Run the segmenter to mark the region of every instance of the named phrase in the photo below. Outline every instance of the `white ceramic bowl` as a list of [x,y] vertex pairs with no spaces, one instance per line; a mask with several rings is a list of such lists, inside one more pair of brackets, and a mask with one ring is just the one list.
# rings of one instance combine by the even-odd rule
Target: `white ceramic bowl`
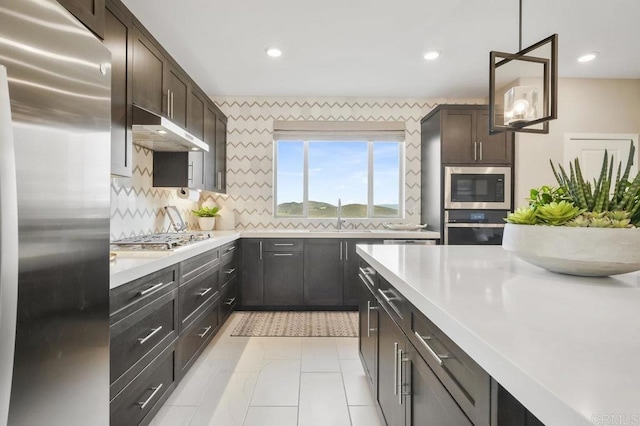
[[626,273],[640,270],[640,228],[628,229],[604,228],[591,228],[552,226],[505,224],[502,247],[521,259],[550,271],[572,275],[600,277]]

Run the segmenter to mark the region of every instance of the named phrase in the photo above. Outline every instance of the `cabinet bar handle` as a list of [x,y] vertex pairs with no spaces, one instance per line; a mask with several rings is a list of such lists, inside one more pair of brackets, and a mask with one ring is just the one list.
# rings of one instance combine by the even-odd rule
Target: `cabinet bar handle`
[[348,260],[348,241],[345,241],[345,260]]
[[263,260],[263,243],[261,240],[259,243],[259,260]]
[[232,246],[226,249],[225,251],[226,253],[234,251],[236,248],[235,244],[234,246]]
[[140,409],[144,410],[144,409],[160,390],[163,386],[162,382],[161,384],[158,385],[158,386],[150,388],[153,392],[152,393],[147,400],[146,400],[142,402],[137,402],[140,407]]
[[398,358],[399,344],[396,342],[394,342],[394,395],[398,395]]
[[[391,305],[392,303],[392,298],[388,297],[382,289],[378,289],[378,291],[381,295],[385,301],[386,302]],[[388,289],[387,291],[389,291]]]
[[339,260],[343,260],[343,247],[341,241],[340,243],[340,249]]
[[139,344],[141,345],[145,343],[156,334],[161,331],[163,327],[161,326],[158,327],[154,329],[150,329],[152,330],[146,337],[142,338],[138,338]]
[[277,256],[293,256],[293,254],[291,253],[275,253],[272,255]]
[[232,298],[225,302],[226,305],[230,306],[235,302],[236,298],[234,298],[236,297]]
[[292,246],[295,244],[291,243],[274,243],[274,246]]
[[370,318],[371,306],[371,302],[369,299],[367,302],[367,337],[370,337]]
[[229,275],[236,271],[236,268],[232,268],[227,270],[224,272]]
[[198,334],[198,337],[203,338],[207,335],[212,328],[212,326],[209,326],[205,328],[202,333]]
[[403,405],[404,399],[403,397],[410,394],[409,392],[404,392],[403,387],[404,389],[403,378],[403,364],[410,361],[410,359],[404,356],[404,351],[400,348],[398,357],[399,361],[399,367],[398,400],[399,405]]
[[479,153],[480,160],[483,160],[483,142],[482,141],[480,142],[479,143],[480,150]]
[[174,94],[175,93],[171,92],[171,118],[174,118]]
[[431,336],[423,336],[415,330],[414,334],[422,344],[427,350],[431,356],[435,359],[438,364],[442,366],[443,364],[443,359],[449,359],[453,357],[448,354],[440,354],[436,353],[434,349],[426,341],[435,339]]
[[201,297],[201,296],[205,296],[207,294],[211,291],[212,291],[212,287],[210,287],[203,290],[199,293],[196,294]]
[[217,189],[222,189],[222,172],[218,172],[217,175],[217,186],[216,184]]
[[138,295],[140,296],[144,296],[154,291],[164,285],[163,281],[150,287],[145,290],[139,292]]
[[171,118],[171,92],[169,88],[167,91],[167,117],[170,118]]
[[190,162],[189,166],[188,164],[188,169],[190,169],[190,173],[191,177],[189,177],[189,170],[188,173],[188,181],[193,182],[193,174],[194,163],[192,162]]
[[[368,274],[366,269],[361,267],[359,269],[360,273],[359,275],[363,281],[366,280],[370,285],[370,287],[375,287],[375,285],[373,281]],[[364,283],[367,284],[367,282]]]
[[474,141],[474,161],[477,161],[477,141]]

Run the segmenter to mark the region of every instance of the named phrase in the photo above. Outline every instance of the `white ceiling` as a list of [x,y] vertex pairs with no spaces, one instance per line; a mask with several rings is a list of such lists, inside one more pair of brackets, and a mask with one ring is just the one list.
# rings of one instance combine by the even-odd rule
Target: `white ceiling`
[[[231,0],[122,0],[192,77],[210,95],[418,97],[474,97],[487,95],[489,51],[517,52],[518,48],[518,0],[512,0]],[[640,78],[640,0],[523,0],[523,46],[528,46],[554,33],[559,33],[559,77]],[[576,61],[577,56],[589,51],[597,51],[601,53],[595,61],[582,64]],[[421,57],[430,48],[443,51],[439,60],[428,62]],[[284,52],[279,59],[269,58],[264,51],[267,46],[276,46]]]

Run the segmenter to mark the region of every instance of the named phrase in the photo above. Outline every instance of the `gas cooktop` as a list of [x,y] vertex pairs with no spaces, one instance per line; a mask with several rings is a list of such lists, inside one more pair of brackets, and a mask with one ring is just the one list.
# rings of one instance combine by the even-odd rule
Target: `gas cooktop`
[[163,251],[172,250],[212,238],[212,233],[208,232],[186,232],[184,233],[160,233],[127,238],[111,242],[111,249],[123,251]]

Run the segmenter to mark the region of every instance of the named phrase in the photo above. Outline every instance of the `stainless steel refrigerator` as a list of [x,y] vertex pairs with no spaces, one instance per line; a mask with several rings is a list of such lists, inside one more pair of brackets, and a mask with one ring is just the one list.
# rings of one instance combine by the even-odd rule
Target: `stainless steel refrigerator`
[[1,0],[0,5],[0,372],[0,425],[107,425],[109,421],[109,266],[110,88],[110,52],[55,0]]

